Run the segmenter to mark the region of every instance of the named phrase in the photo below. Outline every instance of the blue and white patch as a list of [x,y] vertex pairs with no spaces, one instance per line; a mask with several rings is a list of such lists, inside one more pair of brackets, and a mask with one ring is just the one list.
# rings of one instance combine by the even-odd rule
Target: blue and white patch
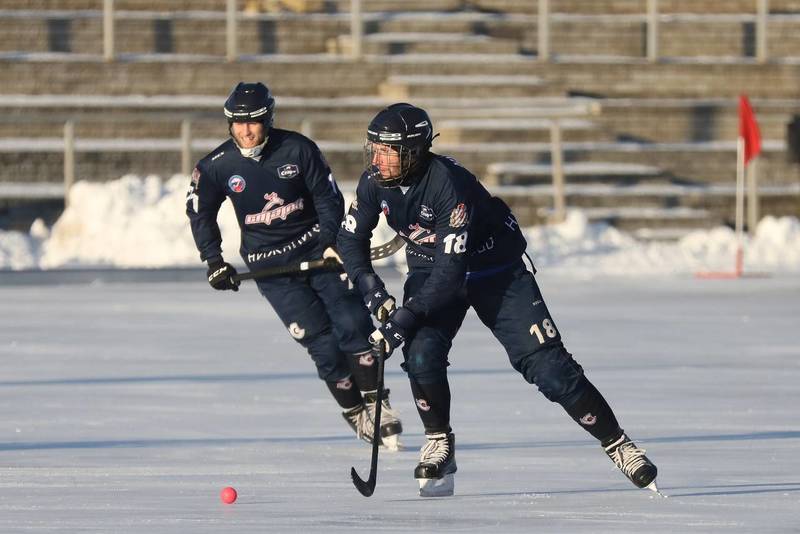
[[246,181],[242,176],[238,175],[234,175],[229,178],[228,182],[228,186],[232,192],[236,193],[240,193],[245,190],[246,185]]
[[295,177],[299,175],[299,167],[294,164],[287,164],[277,168],[278,177],[284,179],[290,179]]
[[382,200],[380,204],[381,210],[383,212],[384,216],[388,217],[390,213],[390,209],[387,201],[386,200]]

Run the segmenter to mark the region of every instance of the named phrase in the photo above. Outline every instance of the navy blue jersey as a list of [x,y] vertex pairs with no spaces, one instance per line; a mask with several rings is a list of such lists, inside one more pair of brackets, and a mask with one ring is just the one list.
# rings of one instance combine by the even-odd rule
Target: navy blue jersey
[[429,313],[445,303],[461,288],[468,272],[477,275],[508,266],[519,259],[525,251],[526,243],[508,206],[500,199],[491,196],[473,174],[449,157],[432,154],[430,164],[421,178],[409,188],[382,188],[365,172],[359,180],[355,199],[344,219],[338,241],[338,247],[350,279],[357,284],[359,276],[374,272],[369,259],[369,240],[382,212],[388,223],[407,242],[406,253],[409,268],[432,270],[423,287],[406,306],[417,315]]
[[193,172],[186,208],[195,242],[204,261],[222,255],[222,241],[217,219],[218,210],[227,196],[232,202],[241,231],[241,256],[249,264],[275,258],[274,264],[295,259],[297,250],[323,249],[334,244],[344,210],[344,201],[330,170],[319,149],[311,140],[295,132],[272,128],[260,160],[244,157],[231,138],[199,161]]

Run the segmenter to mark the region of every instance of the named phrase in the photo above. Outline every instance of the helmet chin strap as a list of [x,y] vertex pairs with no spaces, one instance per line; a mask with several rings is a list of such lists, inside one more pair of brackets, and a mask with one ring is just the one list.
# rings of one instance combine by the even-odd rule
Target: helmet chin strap
[[260,144],[250,148],[244,148],[239,145],[234,137],[234,141],[243,157],[250,158],[258,158],[261,154],[268,140],[268,136],[266,136],[264,141]]

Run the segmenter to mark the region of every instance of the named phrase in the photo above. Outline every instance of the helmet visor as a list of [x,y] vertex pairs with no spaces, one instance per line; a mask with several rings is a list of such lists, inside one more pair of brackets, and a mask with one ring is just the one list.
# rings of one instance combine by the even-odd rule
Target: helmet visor
[[375,142],[368,139],[365,143],[364,150],[364,162],[367,171],[378,184],[384,187],[397,187],[403,183],[413,165],[413,152],[407,147],[397,144],[390,144]]

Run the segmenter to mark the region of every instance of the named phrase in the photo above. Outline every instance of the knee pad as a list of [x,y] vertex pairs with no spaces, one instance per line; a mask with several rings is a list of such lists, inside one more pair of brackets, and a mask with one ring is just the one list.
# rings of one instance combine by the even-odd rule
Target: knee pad
[[582,385],[583,369],[572,357],[561,344],[545,347],[519,360],[515,367],[529,383],[535,384],[541,393],[550,401],[563,404],[577,399],[583,390]]
[[416,352],[413,354],[405,355],[405,360],[400,366],[409,376],[420,384],[433,384],[445,381],[447,376],[446,370],[449,365],[446,359],[432,358],[422,353]]
[[307,351],[316,365],[319,378],[327,382],[336,382],[351,374],[349,367],[344,356],[339,349],[337,341],[330,328],[326,328],[311,335],[305,335],[301,338],[293,336]]

